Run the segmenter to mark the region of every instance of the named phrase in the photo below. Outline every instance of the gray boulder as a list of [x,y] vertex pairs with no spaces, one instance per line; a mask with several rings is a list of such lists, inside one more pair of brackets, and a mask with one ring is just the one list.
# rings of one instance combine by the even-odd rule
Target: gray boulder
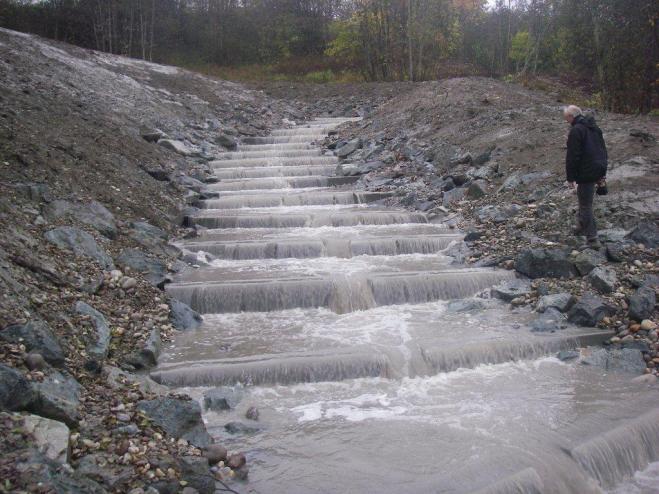
[[507,207],[492,205],[483,206],[476,211],[476,215],[481,223],[492,221],[495,223],[503,223],[515,216],[523,209],[520,205],[512,204]]
[[581,276],[584,276],[591,272],[594,268],[606,262],[605,256],[599,252],[591,249],[586,249],[578,254],[574,259],[574,263]]
[[531,293],[531,285],[528,280],[514,279],[512,280],[505,281],[491,289],[492,296],[504,301],[509,302],[518,297],[528,295]]
[[536,332],[553,332],[567,328],[567,324],[565,315],[555,308],[549,307],[539,316],[530,323],[531,331]]
[[113,464],[108,461],[112,455],[105,453],[93,453],[84,456],[78,460],[77,465],[76,472],[104,485],[113,492],[125,492],[129,491],[126,484],[130,481],[133,474],[132,468],[124,466]]
[[606,244],[606,256],[609,261],[614,262],[623,262],[625,258],[624,252],[625,248],[625,244],[618,242],[613,243]]
[[165,135],[163,132],[157,129],[151,129],[143,128],[140,132],[142,138],[146,141],[152,143],[156,143],[160,139],[164,137]]
[[656,303],[656,293],[654,288],[649,286],[642,286],[629,298],[629,317],[634,320],[639,321],[650,318],[652,316]]
[[243,393],[239,388],[231,387],[218,387],[206,391],[203,396],[204,407],[209,410],[227,410],[236,407],[243,397]]
[[526,249],[521,252],[515,262],[515,267],[517,271],[531,278],[539,278],[543,277],[556,278],[571,278],[577,276],[577,271],[575,265],[570,261],[566,252],[560,249],[550,249],[539,248],[535,249]]
[[616,272],[611,268],[599,266],[593,269],[588,276],[588,279],[594,288],[601,293],[610,293],[614,290],[617,280]]
[[606,350],[608,349],[599,348],[594,350],[587,356],[582,359],[581,363],[585,365],[589,365],[601,368],[607,371],[619,371],[640,374],[644,372],[646,365],[641,351],[636,349],[627,348]]
[[69,467],[65,468],[62,464],[57,461],[51,460],[41,453],[36,452],[18,463],[16,468],[23,483],[35,485],[39,485],[41,489],[40,492],[46,492],[60,494],[106,494],[107,490],[99,484],[73,470]]
[[552,176],[551,172],[544,171],[542,172],[534,172],[522,175],[514,174],[508,177],[504,182],[498,191],[511,190],[516,189],[523,185],[529,185],[546,179]]
[[237,147],[237,142],[235,138],[229,135],[225,134],[221,134],[215,138],[216,144],[220,145],[229,150],[235,150]]
[[182,477],[188,484],[200,494],[213,494],[215,491],[215,480],[209,470],[208,460],[204,457],[192,456],[182,457],[180,462]]
[[137,249],[125,249],[117,259],[118,264],[122,266],[127,266],[136,271],[142,273],[147,280],[154,285],[162,288],[169,280],[167,266],[164,262],[150,256]]
[[576,301],[575,297],[568,293],[559,293],[557,294],[545,295],[540,298],[536,307],[536,311],[543,313],[550,308],[554,308],[561,312],[567,312]]
[[358,138],[349,141],[345,144],[335,151],[336,156],[341,159],[347,158],[351,154],[358,150],[362,145],[362,140]]
[[169,301],[170,313],[170,317],[173,325],[176,329],[185,331],[188,330],[197,329],[203,322],[201,315],[192,309],[186,304],[177,300],[173,299]]
[[77,426],[80,417],[78,411],[80,392],[80,384],[72,377],[52,369],[41,381],[32,383],[32,387],[35,396],[29,406],[29,410],[41,416],[63,422],[69,426]]
[[35,415],[25,415],[23,424],[26,431],[34,436],[36,448],[49,459],[63,463],[68,463],[70,451],[69,444],[69,440],[70,430],[64,423]]
[[629,233],[628,237],[636,242],[653,249],[659,245],[659,227],[655,221],[645,221],[638,224],[636,228]]
[[96,201],[92,201],[88,203],[76,203],[64,200],[57,200],[52,202],[45,208],[44,213],[47,219],[53,220],[68,216],[93,228],[108,238],[113,239],[117,237],[117,228],[114,216],[104,205]]
[[62,366],[65,360],[65,356],[57,338],[46,323],[42,321],[32,321],[22,325],[13,325],[6,328],[0,332],[0,338],[8,342],[16,344],[22,343],[28,352],[38,353],[42,355],[44,359],[52,365],[57,366]]
[[94,369],[98,369],[107,357],[110,343],[111,335],[109,325],[103,314],[84,302],[78,301],[75,306],[75,311],[79,314],[86,316],[91,320],[94,331],[90,338],[86,347],[86,352],[90,359],[91,365]]
[[44,235],[46,240],[63,250],[72,251],[75,255],[88,257],[94,259],[105,270],[110,270],[114,269],[114,264],[111,257],[99,246],[93,236],[86,232],[76,228],[66,226],[64,227],[58,227],[48,231]]
[[607,304],[604,300],[599,297],[592,294],[585,294],[573,306],[568,313],[568,320],[574,324],[582,326],[594,327],[605,317],[615,313],[615,309]]
[[212,440],[206,429],[201,416],[201,409],[197,401],[186,401],[167,397],[141,401],[137,405],[137,409],[142,412],[156,425],[161,428],[170,436],[184,439],[196,446],[202,448],[209,446]]
[[469,186],[467,190],[467,199],[478,199],[484,197],[487,193],[487,182],[483,180],[474,180]]
[[18,411],[25,410],[33,399],[33,392],[29,381],[25,378],[21,372],[11,367],[0,364],[0,410]]
[[148,338],[141,349],[135,351],[127,357],[126,362],[137,369],[149,369],[157,365],[157,361],[162,349],[162,342],[159,329],[157,327],[152,329]]
[[444,192],[442,196],[442,203],[445,207],[458,202],[462,200],[466,197],[467,192],[467,188],[462,187],[458,187]]
[[241,422],[234,421],[229,423],[225,424],[225,429],[228,433],[233,434],[255,434],[261,430],[257,427],[245,424]]
[[192,155],[193,151],[181,141],[169,139],[160,139],[157,144],[161,146],[180,155],[187,157]]
[[168,235],[165,231],[146,222],[136,222],[131,224],[131,228],[128,233],[131,238],[153,254],[174,257],[180,256],[180,249],[168,243]]

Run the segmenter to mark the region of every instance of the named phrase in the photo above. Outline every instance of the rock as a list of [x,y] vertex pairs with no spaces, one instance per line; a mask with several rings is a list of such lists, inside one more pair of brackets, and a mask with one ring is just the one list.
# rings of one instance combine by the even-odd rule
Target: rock
[[235,138],[229,135],[225,134],[219,134],[215,139],[216,144],[220,145],[229,150],[235,150],[237,147],[237,142]]
[[514,279],[512,280],[505,281],[491,288],[491,292],[493,297],[509,302],[518,297],[530,294],[531,292],[531,284],[526,280]]
[[469,186],[466,195],[468,199],[478,199],[484,197],[487,193],[487,183],[483,180],[474,180]]
[[49,492],[60,494],[70,493],[81,494],[106,494],[108,491],[99,484],[88,478],[72,470],[70,467],[66,468],[60,463],[50,459],[36,451],[25,459],[16,464],[16,469],[19,474],[21,483],[34,485],[38,485],[40,490],[37,492]]
[[623,348],[629,348],[638,350],[644,353],[650,352],[650,347],[647,341],[642,340],[638,339],[633,339],[633,337],[628,341],[625,336],[621,342]]
[[18,411],[25,410],[33,400],[33,392],[29,381],[25,378],[21,372],[13,368],[0,364],[0,410]]
[[582,326],[594,327],[605,317],[615,314],[615,309],[607,304],[603,299],[592,294],[584,294],[568,312],[568,320],[574,324]]
[[182,142],[177,140],[167,139],[160,139],[157,144],[161,146],[180,155],[187,157],[192,155],[193,151]]
[[0,332],[0,339],[12,343],[17,344],[22,343],[25,347],[27,352],[33,352],[41,354],[44,359],[53,366],[62,366],[65,361],[65,356],[57,338],[46,323],[42,321],[31,321],[26,324],[9,326]]
[[535,249],[526,249],[521,252],[516,260],[515,265],[516,270],[525,275],[531,278],[540,278],[544,277],[555,278],[571,278],[577,275],[577,270],[574,264],[569,260],[566,251],[559,249],[551,249],[537,248]]
[[551,172],[544,171],[542,172],[534,172],[522,175],[514,174],[508,177],[504,182],[498,191],[518,189],[521,185],[529,185],[537,182],[542,181],[552,176]]
[[227,467],[234,469],[238,469],[242,467],[246,464],[246,456],[242,453],[237,453],[230,456],[227,461]]
[[459,155],[454,156],[450,161],[450,165],[455,166],[463,164],[468,164],[472,163],[472,158],[473,160],[471,153],[467,152],[464,153]]
[[361,139],[357,138],[347,142],[347,143],[342,146],[335,151],[336,156],[341,159],[347,158],[351,154],[355,152],[358,149],[362,147],[362,143]]
[[111,336],[109,325],[103,314],[84,302],[78,301],[75,306],[75,311],[79,314],[90,317],[95,332],[92,334],[86,347],[86,352],[89,357],[88,368],[93,369],[99,369],[103,362],[107,358]]
[[543,313],[530,323],[531,331],[536,332],[553,332],[559,330],[565,329],[567,326],[564,315],[559,311],[553,307],[549,307]]
[[557,293],[559,294],[554,294],[542,296],[539,300],[536,309],[539,312],[545,312],[548,308],[552,307],[561,312],[567,312],[576,301],[575,297],[568,293]]
[[106,486],[114,492],[125,491],[126,484],[130,481],[133,472],[131,468],[110,463],[110,455],[102,453],[94,453],[83,456],[78,462],[76,472],[83,475]]
[[641,330],[647,331],[651,331],[657,328],[657,324],[654,322],[648,319],[644,319],[641,323]]
[[247,425],[241,422],[234,421],[229,423],[225,424],[225,430],[231,434],[253,434],[259,432],[259,428]]
[[181,458],[181,469],[182,477],[187,483],[201,494],[213,494],[215,491],[215,479],[210,473],[207,459],[205,458],[194,456],[189,456]]
[[32,388],[34,393],[34,397],[28,407],[29,410],[41,416],[64,422],[71,427],[77,426],[80,417],[78,411],[79,401],[81,386],[72,376],[61,373],[51,368],[49,373],[39,382],[32,382]]
[[153,254],[174,257],[180,256],[180,249],[168,243],[168,234],[161,229],[145,222],[134,222],[131,225],[128,235],[139,244]]
[[613,293],[617,280],[616,272],[612,269],[607,267],[601,267],[601,266],[593,269],[588,276],[588,278],[593,287],[601,293]]
[[155,143],[164,136],[163,132],[157,129],[142,129],[140,133],[142,138],[146,141],[151,143]]
[[40,353],[35,353],[33,352],[26,355],[24,359],[24,362],[27,368],[31,371],[39,371],[45,369],[48,365],[46,361]]
[[111,239],[117,238],[117,228],[114,216],[104,205],[96,201],[92,201],[88,203],[75,203],[63,200],[57,200],[50,203],[44,210],[44,214],[50,221],[68,216],[93,228],[103,235]]
[[559,352],[558,351],[557,358],[562,361],[566,361],[573,360],[580,357],[580,352],[576,350],[563,350]]
[[203,320],[200,314],[193,310],[186,304],[175,299],[171,299],[168,304],[170,308],[170,317],[172,324],[176,329],[183,331],[197,329],[202,324]]
[[515,216],[522,210],[521,206],[514,204],[512,204],[506,207],[491,205],[483,206],[476,211],[476,215],[481,223],[487,222],[489,220],[495,223],[503,223]]
[[581,361],[584,365],[589,365],[601,368],[607,371],[620,371],[638,374],[643,373],[646,367],[641,350],[625,348],[621,349],[613,349],[609,350],[600,348],[593,351]]
[[634,320],[639,321],[650,318],[654,310],[656,303],[656,293],[654,288],[641,286],[629,299],[629,317]]
[[636,226],[629,234],[628,237],[637,243],[642,244],[646,247],[653,249],[659,245],[659,226],[653,221],[643,221]]
[[227,459],[227,449],[219,444],[211,444],[204,450],[203,455],[208,461],[211,466]]
[[442,203],[445,207],[458,202],[465,198],[467,193],[467,189],[462,187],[458,187],[444,192],[442,198]]
[[236,407],[243,397],[243,393],[239,388],[229,387],[218,387],[206,391],[203,396],[204,407],[208,410],[220,411],[223,410],[228,410]]
[[17,194],[30,201],[42,203],[52,201],[52,195],[48,185],[43,183],[17,183],[15,184],[9,185],[15,190]]
[[163,288],[165,284],[170,281],[166,264],[158,259],[152,257],[136,249],[125,249],[116,260],[122,266],[127,266],[136,271],[142,273],[147,280],[154,285]]
[[606,245],[606,256],[609,261],[614,262],[623,262],[625,258],[624,254],[625,244],[618,242],[612,243]]
[[591,249],[586,249],[578,254],[575,258],[574,263],[580,275],[584,276],[591,272],[596,267],[606,262],[605,256],[599,252]]
[[484,235],[481,231],[473,230],[469,230],[465,236],[463,240],[466,242],[470,242],[478,240]]
[[72,251],[75,255],[89,257],[97,261],[104,270],[110,270],[115,268],[112,259],[104,250],[100,248],[93,236],[86,232],[72,227],[58,227],[48,231],[44,235],[46,240],[63,250],[67,250]]
[[252,406],[250,407],[249,407],[245,415],[246,418],[250,420],[257,421],[258,421],[259,417],[259,411],[256,407]]
[[181,438],[200,448],[204,448],[212,444],[212,440],[206,429],[201,416],[201,409],[197,401],[186,401],[168,397],[138,402],[137,409],[142,412],[156,425],[161,428],[169,435],[176,438]]
[[26,431],[34,435],[36,448],[48,458],[63,463],[67,463],[69,459],[69,440],[70,430],[64,423],[35,415],[27,415],[23,417]]
[[157,365],[157,360],[161,352],[162,346],[162,342],[159,329],[156,327],[151,330],[149,337],[146,341],[141,349],[137,350],[128,356],[126,362],[138,369],[149,369]]

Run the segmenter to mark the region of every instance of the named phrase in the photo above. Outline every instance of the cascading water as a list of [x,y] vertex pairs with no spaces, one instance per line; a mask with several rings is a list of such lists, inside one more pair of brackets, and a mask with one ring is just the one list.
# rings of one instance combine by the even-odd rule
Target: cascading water
[[[297,127],[275,130],[270,137],[246,138],[238,149],[211,163],[219,182],[207,186],[217,197],[207,200],[193,220],[201,227],[197,238],[180,242],[180,248],[212,256],[211,266],[181,273],[167,291],[205,315],[200,329],[179,334],[162,357],[152,376],[157,382],[181,388],[203,404],[208,392],[231,395],[232,411],[204,411],[209,430],[228,448],[245,449],[252,467],[245,491],[268,493],[347,492],[384,493],[601,493],[603,489],[618,489],[615,494],[648,494],[657,490],[642,490],[659,459],[659,401],[647,386],[629,377],[551,358],[557,352],[600,343],[611,335],[603,330],[572,327],[548,334],[529,331],[530,313],[485,297],[471,298],[490,286],[515,277],[511,271],[455,266],[442,252],[462,237],[444,225],[430,223],[424,214],[369,205],[386,195],[350,190],[355,177],[333,177],[337,161],[314,144],[346,119],[325,118]],[[262,414],[252,434],[231,435],[223,424],[243,420],[249,406],[257,406]]]

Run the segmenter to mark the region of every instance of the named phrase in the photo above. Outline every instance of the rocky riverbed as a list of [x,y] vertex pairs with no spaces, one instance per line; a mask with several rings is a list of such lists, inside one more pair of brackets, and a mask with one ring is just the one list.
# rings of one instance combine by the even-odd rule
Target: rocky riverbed
[[195,236],[184,220],[198,199],[209,197],[205,185],[212,180],[209,162],[247,137],[269,134],[270,129],[315,116],[365,116],[362,122],[346,126],[325,143],[343,159],[339,174],[360,176],[359,187],[397,193],[385,202],[427,212],[469,233],[450,253],[457,261],[515,269],[532,280],[500,286],[494,293],[514,307],[529,306],[537,309],[537,331],[559,330],[563,320],[617,330],[606,350],[589,357],[595,366],[630,365],[633,372],[657,375],[657,172],[656,122],[642,117],[600,116],[612,157],[610,195],[597,205],[605,248],[601,252],[583,251],[568,234],[575,198],[561,187],[560,164],[565,131],[555,96],[485,79],[458,79],[435,83],[328,86],[273,84],[250,89],[177,69],[88,51],[0,29],[0,353],[0,432],[6,438],[0,446],[0,491],[57,492],[211,492],[228,487],[237,490],[249,471],[244,454],[215,444],[203,425],[199,403],[153,382],[144,372],[156,364],[161,347],[177,333],[198,327],[200,316],[162,291],[174,273],[204,261],[171,245],[170,238]]

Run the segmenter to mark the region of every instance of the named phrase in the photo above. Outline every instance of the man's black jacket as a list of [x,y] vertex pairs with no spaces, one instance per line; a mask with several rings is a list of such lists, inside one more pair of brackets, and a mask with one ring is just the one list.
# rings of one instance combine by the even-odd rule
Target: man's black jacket
[[601,130],[596,124],[594,118],[590,117],[577,116],[574,120],[567,140],[566,173],[568,182],[585,183],[595,182],[606,175],[608,160],[608,154]]

